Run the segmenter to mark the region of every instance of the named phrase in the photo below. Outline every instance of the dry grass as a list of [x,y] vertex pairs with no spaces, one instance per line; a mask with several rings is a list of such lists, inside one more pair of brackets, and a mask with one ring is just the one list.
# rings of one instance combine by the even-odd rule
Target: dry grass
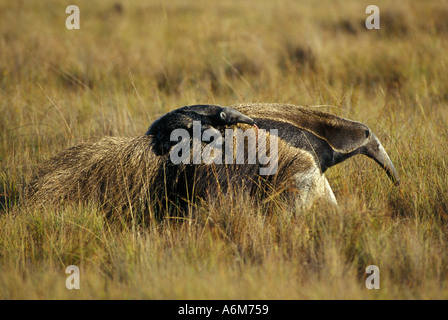
[[[81,30],[71,32],[65,28],[65,7],[72,3],[61,1],[0,1],[0,195],[0,299],[31,298],[76,298],[295,299],[299,298],[422,299],[430,298],[447,299],[448,278],[448,171],[445,152],[448,141],[448,26],[448,5],[447,1],[403,2],[378,1],[381,12],[381,30],[367,31],[363,26],[367,1],[278,2],[264,1],[196,1],[188,6],[180,1],[123,2],[77,1],[81,11]],[[107,135],[131,137],[142,134],[159,114],[184,105],[199,103],[233,104],[239,102],[276,102],[303,105],[335,105],[324,109],[369,125],[382,142],[400,174],[402,185],[396,189],[372,160],[356,157],[329,170],[327,174],[341,207],[337,210],[318,205],[307,213],[275,201],[269,208],[255,206],[245,195],[200,205],[192,215],[147,226],[134,222],[124,224],[106,219],[102,211],[88,205],[36,208],[23,206],[17,201],[37,164],[64,149],[93,138]],[[81,268],[81,290],[65,289],[65,267],[74,263]],[[366,290],[364,269],[372,263],[381,270],[381,290]]]

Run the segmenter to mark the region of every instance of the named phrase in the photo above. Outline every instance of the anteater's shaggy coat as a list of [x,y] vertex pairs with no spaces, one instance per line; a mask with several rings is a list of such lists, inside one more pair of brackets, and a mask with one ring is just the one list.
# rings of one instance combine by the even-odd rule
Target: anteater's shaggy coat
[[[211,196],[224,195],[229,192],[247,192],[253,196],[264,197],[268,194],[280,194],[286,190],[291,191],[295,188],[294,173],[305,171],[315,166],[313,159],[302,151],[291,147],[279,140],[279,152],[278,173],[270,176],[258,176],[259,164],[250,165],[246,164],[199,165],[185,164],[174,165],[167,156],[158,156],[153,152],[152,136],[145,135],[131,138],[105,137],[98,141],[84,143],[71,148],[42,163],[26,191],[29,203],[46,204],[91,203],[99,205],[109,214],[116,213],[156,213],[168,211],[172,214],[182,214],[185,210],[186,204],[194,203],[197,198],[207,199]],[[245,129],[253,127],[241,125]],[[267,145],[269,149],[269,138]]]

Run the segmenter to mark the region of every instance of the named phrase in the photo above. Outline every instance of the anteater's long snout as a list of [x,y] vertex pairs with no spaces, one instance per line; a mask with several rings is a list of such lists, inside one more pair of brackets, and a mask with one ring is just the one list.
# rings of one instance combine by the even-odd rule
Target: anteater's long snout
[[389,177],[394,183],[396,185],[400,185],[400,180],[397,172],[394,166],[387,153],[376,136],[371,132],[371,138],[369,142],[365,147],[365,154],[369,157],[375,160],[386,172]]

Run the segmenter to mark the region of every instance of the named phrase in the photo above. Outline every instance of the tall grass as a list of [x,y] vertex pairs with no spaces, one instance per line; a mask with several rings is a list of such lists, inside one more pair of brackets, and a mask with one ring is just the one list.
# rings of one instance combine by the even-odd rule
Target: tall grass
[[[72,3],[61,1],[0,1],[0,209],[0,299],[28,298],[45,299],[59,298],[240,299],[356,298],[365,299],[447,298],[447,263],[448,175],[446,153],[448,138],[448,26],[448,5],[446,1],[403,2],[379,1],[382,29],[369,31],[364,28],[366,1],[324,1],[304,3],[293,1],[197,1],[187,4],[181,1],[128,1],[124,2],[78,1],[81,12],[81,30],[65,29],[65,7]],[[401,176],[402,186],[394,188],[377,164],[359,155],[326,172],[339,203],[338,210],[319,203],[306,213],[280,202],[260,207],[244,194],[228,199],[222,196],[210,203],[201,203],[187,217],[167,219],[157,224],[122,223],[106,219],[100,209],[88,206],[32,208],[20,204],[21,191],[38,163],[61,150],[85,140],[106,135],[131,136],[143,134],[151,122],[162,113],[187,104],[214,103],[225,105],[241,102],[278,102],[302,105],[321,105],[324,110],[368,124],[384,145]],[[372,264],[380,267],[381,290],[365,289],[365,268]],[[81,290],[67,290],[65,268],[72,264],[80,266]]]

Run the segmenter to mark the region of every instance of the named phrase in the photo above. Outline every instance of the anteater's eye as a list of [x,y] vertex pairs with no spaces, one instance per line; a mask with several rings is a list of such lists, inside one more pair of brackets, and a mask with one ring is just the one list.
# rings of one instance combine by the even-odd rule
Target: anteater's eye
[[367,128],[367,130],[365,130],[365,134],[366,138],[368,138],[370,134],[370,132]]
[[220,118],[224,120],[226,119],[226,113],[225,112],[221,112],[220,114]]

